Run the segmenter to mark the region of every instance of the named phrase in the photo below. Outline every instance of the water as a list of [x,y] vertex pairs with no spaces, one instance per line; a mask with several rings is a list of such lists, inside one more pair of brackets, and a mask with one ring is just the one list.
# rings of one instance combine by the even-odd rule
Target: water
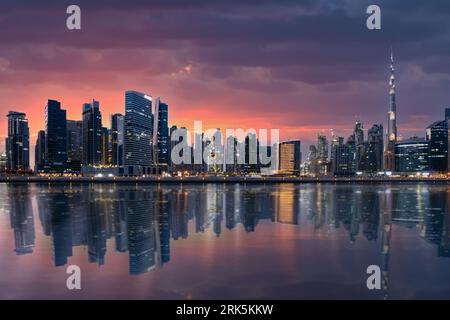
[[[116,185],[0,184],[0,298],[125,299],[306,299],[314,298],[369,299],[450,298],[450,215],[446,208],[450,195],[447,185],[419,184],[369,185],[299,184],[255,184]],[[368,290],[366,286],[368,265],[379,265],[382,271],[382,290]],[[78,265],[82,271],[81,290],[67,290],[67,265]]]

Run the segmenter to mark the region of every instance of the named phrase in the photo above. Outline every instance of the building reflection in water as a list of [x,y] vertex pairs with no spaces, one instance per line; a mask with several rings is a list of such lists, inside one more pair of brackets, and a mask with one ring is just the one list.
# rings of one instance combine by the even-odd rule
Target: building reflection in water
[[35,245],[35,229],[33,215],[31,189],[36,190],[36,205],[43,232],[52,239],[54,266],[65,266],[73,253],[73,247],[82,246],[87,248],[89,262],[103,265],[107,258],[107,241],[115,241],[115,251],[129,253],[129,273],[133,275],[142,274],[171,261],[171,240],[187,239],[191,222],[196,233],[211,230],[218,238],[225,228],[231,231],[241,225],[248,232],[254,232],[261,221],[294,225],[300,224],[301,217],[315,229],[345,229],[351,244],[362,237],[370,241],[380,241],[380,249],[384,292],[388,292],[389,254],[396,254],[391,249],[391,237],[397,227],[416,228],[424,240],[436,245],[438,256],[450,257],[450,218],[449,214],[450,194],[445,186],[421,184],[409,186],[396,185],[386,186],[349,184],[345,185],[317,184],[305,185],[283,184],[276,185],[226,184],[137,186],[131,185],[9,185],[9,207],[11,226],[14,232],[16,254],[32,253]]
[[19,255],[32,253],[35,245],[35,233],[34,220],[30,197],[27,192],[27,186],[21,185],[15,185],[17,186],[10,187],[8,191],[9,207],[11,227],[14,231],[14,236],[15,252]]

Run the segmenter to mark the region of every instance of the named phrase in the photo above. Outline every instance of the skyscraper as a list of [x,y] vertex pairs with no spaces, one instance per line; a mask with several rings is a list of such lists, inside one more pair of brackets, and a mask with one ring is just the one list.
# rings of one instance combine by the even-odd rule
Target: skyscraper
[[204,133],[202,132],[194,132],[194,142],[192,150],[193,151],[192,156],[194,161],[193,162],[193,172],[199,173],[204,172],[206,172],[206,162],[203,155],[206,143],[204,137]]
[[225,167],[225,172],[230,173],[236,173],[237,167],[237,144],[238,142],[236,137],[231,135],[227,137],[224,150],[225,154],[224,155],[225,164],[224,169]]
[[383,167],[383,148],[384,144],[383,133],[383,125],[381,124],[375,124],[369,129],[368,134],[368,143],[372,145],[374,150],[377,166],[376,164],[377,171],[381,171]]
[[62,109],[59,101],[53,100],[49,100],[45,109],[45,157],[48,168],[52,171],[62,171],[66,168],[67,158],[67,133],[66,110]]
[[382,170],[383,152],[383,126],[380,124],[374,124],[368,131],[367,141],[364,144],[363,152],[362,156],[360,160],[360,165],[359,170],[360,170],[366,173],[374,173]]
[[124,148],[124,116],[119,113],[111,115],[111,127],[110,131],[111,139],[111,164],[114,166],[123,166]]
[[[170,129],[170,146],[169,150],[170,168],[171,172],[180,171],[193,170],[192,159],[192,151],[189,149],[191,148],[188,144],[188,130],[184,127],[179,128],[174,124]],[[181,143],[184,147],[179,150],[174,150],[174,147]],[[185,155],[185,150],[187,151]]]
[[390,171],[395,171],[395,144],[397,141],[396,113],[396,92],[394,60],[392,51],[391,49],[391,53],[390,60],[391,61],[390,68],[389,91],[389,102],[388,119],[387,138],[387,142],[385,147],[384,158],[384,166],[385,170]]
[[364,135],[363,126],[360,120],[356,120],[354,129],[355,141],[356,145],[362,145],[364,141]]
[[430,165],[430,170],[437,172],[447,172],[448,160],[448,125],[446,120],[435,122],[426,128],[426,138],[429,143],[430,151],[429,157]]
[[[338,137],[333,135],[333,140],[331,147],[331,169],[334,175],[337,175],[338,169],[339,171],[338,165],[338,161],[337,157],[341,151],[339,150],[340,146],[344,145],[344,137]],[[339,162],[342,162],[341,158],[340,160],[339,158]]]
[[153,146],[154,150],[153,157],[154,162],[162,171],[167,171],[167,167],[169,163],[169,139],[168,116],[168,105],[160,100],[159,97],[155,99],[154,123],[153,126]]
[[[173,162],[172,155],[172,151],[175,145],[176,145],[180,142],[178,141],[176,141],[175,136],[171,136],[178,130],[178,127],[176,125],[172,125],[169,130],[169,162],[170,168],[169,170],[173,172],[175,168],[175,164]],[[180,137],[179,141],[181,139]],[[173,141],[172,139],[173,137]]]
[[152,171],[152,149],[153,151],[152,140],[153,134],[152,97],[143,93],[132,91],[125,91],[125,133],[124,154],[125,174],[130,175],[137,175],[150,174]]
[[362,170],[361,167],[361,161],[364,151],[364,132],[362,123],[358,120],[356,120],[354,130],[355,147],[356,169],[358,171]]
[[25,114],[13,111],[9,111],[8,116],[8,135],[5,141],[7,160],[7,170],[16,171],[24,171],[29,170],[29,132],[28,121]]
[[331,136],[330,151],[330,156],[329,161],[331,164],[331,171],[333,171],[333,167],[335,162],[334,156],[334,152],[333,152],[335,145],[336,147],[339,143],[339,137],[337,136],[336,135],[333,129],[331,129],[331,133],[332,137]]
[[317,149],[315,145],[310,145],[309,148],[308,154],[305,165],[305,173],[307,174],[314,175],[318,174],[317,161]]
[[88,166],[93,166],[102,164],[102,118],[98,101],[94,100],[93,99],[92,103],[87,103],[83,104],[83,161],[83,165]]
[[349,173],[350,174],[356,173],[357,164],[356,151],[356,142],[355,135],[353,134],[349,136],[347,140],[346,145],[349,149],[348,167]]
[[395,170],[399,172],[421,172],[429,170],[429,142],[422,138],[412,137],[410,139],[395,143],[395,164],[396,162]]
[[351,135],[347,141],[347,143],[344,143],[344,137],[338,137],[337,139],[338,143],[334,145],[332,151],[334,160],[332,164],[332,168],[333,174],[338,176],[341,175],[345,176],[348,175],[354,175],[356,172],[356,154],[354,135]]
[[102,164],[105,165],[109,165],[110,163],[110,138],[109,129],[105,127],[102,127]]
[[223,155],[222,134],[220,128],[217,128],[212,137],[208,137],[209,141],[208,148],[209,149],[207,165],[208,165],[208,172],[216,173],[223,170]]
[[[244,157],[245,161],[242,167],[242,171],[246,174],[253,173],[260,173],[259,149],[260,147],[259,141],[255,133],[249,132],[245,137],[244,142],[243,140],[244,146]],[[238,162],[239,164],[239,157]]]
[[328,173],[328,143],[327,139],[325,135],[320,134],[318,135],[317,154],[317,166],[318,174],[324,175]]
[[82,141],[83,143],[82,136],[83,132],[82,131],[82,121],[67,120],[67,162],[72,163],[81,164],[82,160]]
[[291,141],[283,142],[279,144],[279,173],[283,174],[292,175],[300,175],[301,151],[300,153],[301,147],[300,149],[301,144],[300,140]]
[[44,170],[45,162],[46,164],[45,151],[45,131],[41,129],[38,133],[38,135],[35,147],[35,172],[41,171]]

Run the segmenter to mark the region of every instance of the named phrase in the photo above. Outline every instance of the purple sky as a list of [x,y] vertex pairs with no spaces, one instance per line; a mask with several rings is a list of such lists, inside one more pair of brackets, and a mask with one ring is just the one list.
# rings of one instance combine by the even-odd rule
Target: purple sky
[[[25,111],[29,117],[33,145],[38,131],[44,127],[44,106],[48,98],[59,99],[67,110],[69,119],[81,119],[81,103],[94,98],[100,100],[105,126],[109,124],[109,113],[124,111],[124,90],[135,89],[160,97],[170,105],[170,123],[192,127],[194,120],[203,120],[206,127],[237,128],[280,128],[282,139],[298,138],[302,140],[304,152],[320,130],[329,135],[331,129],[346,137],[350,134],[355,117],[359,117],[367,129],[374,123],[386,123],[388,103],[388,67],[390,46],[394,48],[397,71],[398,128],[401,136],[423,135],[428,124],[443,118],[445,106],[450,106],[450,2],[417,0],[364,1],[260,0],[161,0],[157,1],[131,0],[25,1],[17,0],[0,2],[0,105],[5,116],[8,110]],[[82,12],[82,31],[70,31],[65,28],[66,6],[78,3]],[[369,31],[366,27],[366,9],[371,3],[381,6],[382,30]],[[0,133],[3,138],[6,131],[6,118],[0,122]]]

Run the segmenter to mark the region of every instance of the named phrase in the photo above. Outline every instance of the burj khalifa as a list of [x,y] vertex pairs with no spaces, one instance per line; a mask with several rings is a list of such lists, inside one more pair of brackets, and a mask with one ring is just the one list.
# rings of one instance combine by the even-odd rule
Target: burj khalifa
[[395,144],[397,141],[396,111],[396,94],[395,73],[393,53],[391,48],[390,65],[389,92],[389,100],[388,119],[387,134],[386,136],[387,140],[385,145],[384,158],[384,169],[387,171],[395,171]]

